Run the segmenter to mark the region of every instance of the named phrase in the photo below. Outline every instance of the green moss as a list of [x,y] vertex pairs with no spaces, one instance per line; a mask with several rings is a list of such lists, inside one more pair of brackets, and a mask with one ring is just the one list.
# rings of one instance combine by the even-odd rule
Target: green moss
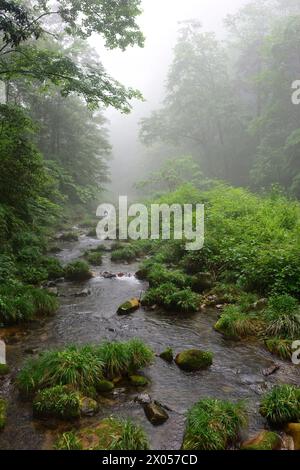
[[77,282],[85,281],[91,278],[92,276],[92,272],[91,274],[89,266],[86,262],[82,261],[75,261],[66,266],[65,271],[65,276],[67,280],[72,281],[79,281]]
[[97,392],[102,393],[106,393],[111,392],[114,388],[114,383],[110,381],[106,380],[99,380],[101,381],[97,382],[96,387]]
[[159,357],[169,363],[172,363],[174,359],[173,349],[172,348],[168,348],[160,354]]
[[6,421],[6,415],[7,405],[5,400],[0,398],[0,430],[1,430],[5,427]]
[[145,450],[149,449],[148,440],[142,428],[134,423],[130,420],[123,420],[115,418],[107,418],[100,422],[96,427],[83,429],[77,432],[65,433],[60,437],[55,447],[56,449],[65,450],[122,450]]
[[53,417],[65,419],[72,419],[80,417],[80,397],[79,393],[71,390],[64,386],[59,385],[42,391],[38,393],[33,402],[33,410],[35,415],[39,417]]
[[241,447],[242,450],[264,451],[268,451],[275,450],[280,448],[281,442],[280,437],[276,433],[268,431],[262,431],[260,434],[242,444]]
[[213,354],[209,352],[204,352],[196,349],[192,349],[180,353],[177,355],[175,361],[179,368],[185,371],[191,372],[200,370],[208,367],[212,365],[213,361]]
[[0,364],[0,376],[3,376],[9,374],[10,370],[9,366],[6,364]]
[[144,387],[148,385],[149,384],[149,380],[145,377],[140,375],[130,375],[129,378],[131,385],[135,387]]
[[298,422],[300,419],[300,388],[292,385],[283,384],[285,385],[275,386],[272,390],[265,395],[262,400],[260,406],[260,414],[267,419],[269,423],[276,425],[279,424],[283,424],[291,422]]
[[182,449],[185,450],[225,450],[228,445],[236,442],[240,428],[246,424],[246,415],[243,403],[235,404],[225,401],[210,399],[203,399],[192,407],[188,414],[185,434]]

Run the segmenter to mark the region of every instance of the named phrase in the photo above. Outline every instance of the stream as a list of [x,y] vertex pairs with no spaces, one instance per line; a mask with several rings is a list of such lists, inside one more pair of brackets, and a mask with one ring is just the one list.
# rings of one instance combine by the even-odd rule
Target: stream
[[[257,412],[261,395],[273,385],[279,383],[300,384],[300,368],[275,358],[280,367],[276,373],[266,378],[261,372],[274,363],[274,357],[255,342],[236,342],[225,339],[212,328],[219,314],[214,310],[183,316],[157,311],[147,311],[142,308],[128,316],[118,316],[116,312],[119,305],[133,297],[140,297],[141,292],[147,290],[147,283],[137,280],[134,275],[138,268],[138,263],[126,264],[110,262],[110,252],[105,252],[102,266],[94,269],[95,276],[88,282],[78,283],[65,282],[58,284],[60,308],[57,314],[53,317],[32,322],[22,327],[0,330],[0,335],[7,343],[7,361],[13,372],[0,380],[0,395],[9,401],[7,425],[0,435],[0,449],[51,449],[58,427],[51,422],[43,422],[33,419],[31,403],[21,400],[15,386],[15,377],[25,360],[44,350],[63,347],[72,344],[98,343],[104,340],[127,340],[133,337],[140,337],[159,354],[170,346],[176,354],[185,349],[195,348],[212,351],[214,355],[214,363],[210,369],[193,374],[182,372],[175,364],[169,364],[157,357],[152,365],[143,371],[152,382],[145,390],[151,397],[170,408],[169,419],[163,426],[153,427],[145,416],[143,408],[133,400],[140,392],[136,389],[117,388],[110,396],[100,399],[100,411],[94,418],[84,418],[79,422],[82,427],[98,422],[101,418],[113,415],[131,417],[143,426],[150,439],[151,448],[157,450],[164,449],[175,450],[180,448],[184,430],[185,414],[189,407],[202,398],[209,397],[232,400],[246,400],[249,413],[249,427],[244,438],[265,427],[265,422]],[[80,257],[84,251],[99,244],[98,240],[82,235],[78,242],[61,243],[62,250],[56,255],[64,264]],[[105,271],[127,274],[122,277],[106,279],[99,274]],[[87,287],[91,292],[88,297],[80,298],[74,295]],[[69,430],[80,425],[62,423],[58,430]]]

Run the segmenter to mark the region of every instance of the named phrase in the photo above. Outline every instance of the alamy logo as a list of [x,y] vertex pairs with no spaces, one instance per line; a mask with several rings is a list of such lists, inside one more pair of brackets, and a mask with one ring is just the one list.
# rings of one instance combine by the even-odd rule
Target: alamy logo
[[295,80],[292,84],[292,89],[295,90],[292,94],[292,103],[295,105],[299,105],[300,103],[300,80]]
[[185,248],[192,251],[201,250],[204,244],[204,205],[200,204],[186,204],[182,205],[178,204],[169,205],[165,204],[152,204],[148,207],[142,204],[133,204],[128,207],[128,200],[127,196],[120,196],[119,199],[118,211],[113,204],[101,204],[97,210],[96,215],[101,218],[96,229],[97,235],[100,240],[125,240],[129,239],[134,240],[168,240],[172,239],[177,240],[186,240]]

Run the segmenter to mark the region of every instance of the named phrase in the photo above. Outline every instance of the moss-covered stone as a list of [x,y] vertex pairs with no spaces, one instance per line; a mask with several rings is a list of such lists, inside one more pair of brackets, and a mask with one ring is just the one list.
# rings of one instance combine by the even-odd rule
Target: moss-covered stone
[[165,409],[158,403],[153,401],[145,405],[144,408],[145,413],[148,419],[152,424],[156,426],[161,425],[166,421],[167,421],[169,417]]
[[286,432],[293,438],[294,444],[294,449],[296,450],[300,450],[300,423],[289,423],[286,427]]
[[40,391],[33,400],[33,409],[34,415],[41,418],[52,417],[69,420],[70,419],[79,418],[81,411],[80,395],[78,392],[71,390],[67,387],[63,386],[57,386]]
[[131,385],[132,385],[136,387],[143,387],[148,385],[149,384],[149,380],[145,377],[140,375],[131,375],[129,378]]
[[281,445],[281,439],[276,433],[264,430],[259,433],[259,434],[252,438],[244,442],[241,446],[241,450],[252,450],[257,451],[262,450],[260,451],[266,450],[264,451],[271,450],[276,450],[280,449]]
[[87,397],[81,397],[80,400],[80,412],[81,416],[93,416],[99,411],[99,407],[98,403],[94,399]]
[[103,419],[97,426],[90,428],[86,428],[76,432],[64,433],[59,439],[55,447],[56,449],[63,450],[120,450],[147,450],[149,447],[148,440],[144,432],[140,427],[129,420],[122,420],[114,418]]
[[10,371],[10,369],[8,365],[6,364],[0,364],[0,376],[2,376],[7,375]]
[[0,399],[0,430],[1,430],[5,427],[6,421],[6,415],[7,405],[5,400],[4,399]]
[[107,393],[112,391],[113,390],[115,386],[113,382],[106,380],[100,380],[96,385],[96,389],[98,393]]
[[168,348],[159,355],[159,357],[169,363],[172,363],[174,359],[174,356],[172,348]]
[[120,315],[124,315],[129,314],[135,311],[140,308],[140,303],[139,299],[135,298],[132,299],[122,304],[118,309],[117,313]]
[[209,352],[204,352],[200,350],[195,349],[191,349],[180,353],[177,355],[175,361],[179,368],[185,371],[190,372],[196,371],[207,368],[212,365],[213,361],[213,354]]

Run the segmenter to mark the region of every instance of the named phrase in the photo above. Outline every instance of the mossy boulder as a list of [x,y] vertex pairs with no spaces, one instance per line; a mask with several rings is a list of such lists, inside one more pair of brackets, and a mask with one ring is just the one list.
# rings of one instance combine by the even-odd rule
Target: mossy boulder
[[130,376],[129,377],[130,383],[132,386],[139,387],[143,387],[148,385],[149,384],[149,380],[145,377],[140,375],[132,375]]
[[8,365],[6,364],[0,364],[0,376],[4,376],[7,375],[10,371],[10,369]]
[[80,400],[80,412],[81,416],[94,416],[99,411],[99,407],[98,403],[94,399],[87,397],[81,397]]
[[57,441],[55,448],[61,450],[127,450],[145,450],[149,449],[148,440],[142,428],[134,423],[130,420],[123,420],[115,418],[108,418],[101,421],[97,426],[83,429],[77,432],[72,432],[64,433]]
[[68,388],[67,386],[57,386],[40,391],[36,396],[33,402],[33,409],[34,415],[40,418],[46,418],[50,417],[59,418],[67,420],[79,418],[81,411],[81,398],[79,393]]
[[200,350],[194,349],[183,351],[177,355],[175,361],[178,367],[183,370],[188,372],[192,372],[207,368],[211,366],[213,362],[213,354],[210,352],[205,352]]
[[290,423],[288,424],[287,425],[285,431],[293,438],[294,444],[294,449],[296,450],[300,450],[300,423]]
[[115,386],[113,382],[106,380],[100,380],[96,385],[96,389],[98,393],[107,393],[111,392],[114,388]]
[[5,427],[6,421],[6,415],[7,405],[5,400],[4,399],[0,399],[0,430],[1,430]]
[[172,348],[168,348],[159,355],[160,358],[169,363],[172,363],[174,359],[174,356]]
[[241,448],[243,450],[265,451],[270,450],[279,450],[281,446],[281,438],[276,433],[264,430],[258,434],[254,437],[242,443]]
[[117,311],[118,315],[126,315],[131,313],[139,309],[140,305],[140,303],[139,299],[135,298],[132,299],[124,303],[119,307]]
[[158,403],[154,401],[151,402],[147,404],[145,404],[144,409],[146,416],[151,423],[155,426],[161,425],[167,421],[169,417],[168,414],[164,408]]

